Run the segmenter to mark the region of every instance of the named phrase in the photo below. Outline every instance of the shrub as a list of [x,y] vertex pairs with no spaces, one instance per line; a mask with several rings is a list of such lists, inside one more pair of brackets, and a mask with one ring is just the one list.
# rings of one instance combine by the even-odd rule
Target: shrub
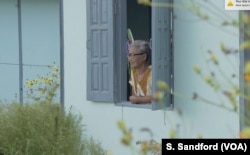
[[83,132],[84,126],[81,124],[82,120],[82,116],[79,115],[75,115],[71,112],[64,113],[60,105],[58,104],[42,104],[38,103],[30,104],[21,104],[17,103],[3,104],[3,102],[0,106],[0,154],[9,155],[40,155],[44,154],[49,155],[72,155],[93,154],[104,154],[105,151],[102,149],[101,145],[92,139],[87,138],[83,136]]
[[28,103],[22,103],[22,104],[15,102],[8,103],[8,101],[0,102],[0,155],[84,155],[88,154],[95,155],[103,155],[105,152],[100,143],[96,141],[91,137],[90,138],[83,134],[84,132],[84,126],[82,123],[82,116],[74,114],[70,110],[66,112],[60,103],[55,103],[55,97],[57,96],[57,92],[60,85],[59,68],[55,65],[52,67],[48,67],[53,70],[46,76],[39,76],[35,79],[27,80],[25,90],[27,94],[27,98]]

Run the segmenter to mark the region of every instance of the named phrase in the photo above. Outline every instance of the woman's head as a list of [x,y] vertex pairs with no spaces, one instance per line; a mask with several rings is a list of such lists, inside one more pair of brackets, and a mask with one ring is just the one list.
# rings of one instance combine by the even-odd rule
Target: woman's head
[[150,64],[151,58],[151,50],[149,42],[141,40],[134,40],[136,41],[132,42],[129,51],[128,56],[128,60],[130,63],[132,68],[133,67],[140,67],[141,65]]

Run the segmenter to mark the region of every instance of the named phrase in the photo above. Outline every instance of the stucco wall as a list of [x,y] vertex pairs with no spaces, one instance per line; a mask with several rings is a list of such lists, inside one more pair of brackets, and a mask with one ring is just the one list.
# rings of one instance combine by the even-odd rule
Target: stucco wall
[[[238,66],[239,61],[237,55],[232,56],[230,59],[236,69],[227,64],[229,59],[225,59],[220,49],[220,43],[223,42],[233,48],[237,48],[239,44],[238,41],[237,30],[232,29],[237,34],[232,36],[221,30],[225,28],[216,27],[204,21],[199,20],[195,15],[181,9],[176,9],[175,13],[177,17],[174,24],[174,44],[175,51],[174,51],[175,90],[184,96],[182,97],[175,97],[175,111],[152,111],[148,109],[143,109],[123,107],[118,107],[113,104],[107,103],[94,103],[86,100],[87,55],[86,44],[86,1],[76,0],[74,2],[65,0],[64,3],[64,24],[65,58],[65,102],[66,108],[73,107],[74,112],[83,114],[83,122],[86,126],[88,135],[92,136],[96,139],[101,141],[104,148],[110,150],[116,155],[128,155],[132,151],[120,144],[120,140],[121,134],[116,125],[117,120],[123,119],[133,130],[135,140],[149,138],[149,134],[140,132],[140,129],[144,127],[151,129],[154,134],[154,139],[160,142],[162,138],[168,138],[171,127],[179,127],[177,133],[180,138],[194,138],[201,134],[206,138],[225,138],[236,137],[239,130],[239,119],[237,115],[204,103],[187,99],[186,96],[192,96],[193,92],[199,92],[199,94],[216,101],[220,101],[217,97],[216,93],[202,81],[202,79],[193,72],[192,68],[194,64],[198,64],[205,71],[207,67],[206,60],[207,62],[206,51],[209,49],[214,51],[220,61],[221,67],[224,73],[229,75],[233,72],[238,75]],[[238,12],[234,11],[228,12],[224,11],[224,0],[220,0],[215,2],[222,14],[227,13],[230,17],[238,17]],[[178,114],[178,108],[182,113],[182,118]],[[221,81],[228,85],[228,83],[221,77]],[[220,19],[215,18],[216,23],[221,22]],[[232,80],[237,83],[237,79]]]
[[[1,74],[0,79],[0,100],[14,100],[19,101],[19,82],[23,83],[24,91],[24,98],[23,101],[26,102],[27,100],[25,96],[27,96],[26,92],[25,81],[37,78],[37,76],[46,76],[50,70],[47,66],[51,66],[54,63],[60,66],[60,53],[59,10],[59,4],[57,0],[46,0],[42,1],[38,0],[21,0],[20,14],[18,11],[17,0],[0,0],[0,40],[1,44],[0,49],[0,70]],[[24,79],[20,81],[19,69],[19,63],[23,64],[23,71],[22,73]],[[21,16],[21,22],[18,21],[18,16]],[[55,101],[59,101],[58,96]],[[22,54],[22,62],[20,60]]]
[[[238,49],[239,45],[239,30],[230,26],[218,26],[224,21],[234,19],[238,19],[238,11],[224,11],[224,0],[213,2],[214,1],[200,2],[204,6],[200,9],[209,15],[209,20],[200,20],[196,15],[182,9],[176,9],[175,12],[176,17],[174,29],[175,45],[175,88],[178,93],[190,96],[195,92],[199,95],[204,97],[216,103],[223,103],[230,106],[228,100],[224,98],[221,92],[216,92],[199,76],[193,71],[193,67],[195,64],[199,66],[204,74],[210,76],[212,72],[214,73],[216,78],[220,84],[220,87],[225,90],[230,90],[230,85],[232,82],[238,85],[239,60],[239,54],[227,55],[223,54],[220,46],[222,42],[227,48],[234,49]],[[227,112],[226,110],[215,107],[200,101],[195,102],[192,100],[188,100],[183,97],[176,97],[175,102],[176,108],[180,108],[183,112],[185,123],[188,126],[187,131],[184,137],[196,136],[194,135],[200,133],[206,137],[210,138],[229,137],[235,137],[239,127],[239,120],[235,113]],[[211,57],[208,51],[212,52],[217,58],[220,64],[216,65],[212,65],[211,61],[209,62],[210,57]],[[216,5],[211,8],[211,3]],[[231,75],[236,74],[236,79]]]

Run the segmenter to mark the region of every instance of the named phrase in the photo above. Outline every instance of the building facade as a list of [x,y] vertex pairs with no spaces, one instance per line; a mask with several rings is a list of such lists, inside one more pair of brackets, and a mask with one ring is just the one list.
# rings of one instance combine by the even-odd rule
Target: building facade
[[[239,27],[223,26],[224,21],[232,20],[239,21],[239,11],[224,11],[224,0],[216,1],[201,1],[194,3],[189,3],[184,0],[172,3],[177,7],[151,7],[129,1],[107,0],[70,0],[0,0],[0,39],[2,43],[0,47],[0,68],[1,74],[0,81],[1,89],[0,99],[26,101],[24,88],[26,79],[34,79],[38,75],[46,75],[49,66],[55,64],[60,66],[62,81],[57,97],[57,101],[62,103],[66,110],[72,107],[74,112],[83,115],[83,122],[86,126],[87,134],[101,141],[104,148],[116,154],[124,155],[131,154],[130,150],[123,146],[120,142],[121,134],[116,124],[118,120],[124,120],[128,127],[132,128],[135,141],[152,138],[148,134],[141,131],[142,128],[149,128],[153,133],[153,138],[160,143],[162,138],[169,138],[169,134],[174,128],[178,138],[195,138],[199,136],[206,138],[237,138],[242,125],[239,115],[214,105],[212,103],[224,104],[231,107],[230,103],[223,95],[223,90],[230,90],[232,85],[239,88],[242,66],[241,62],[245,60],[240,55],[239,45],[241,40]],[[127,101],[127,89],[126,33],[128,28],[132,30],[135,39],[143,39],[151,41],[153,54],[152,65],[154,69],[154,81],[162,79],[169,83],[173,92],[168,94],[165,101],[167,109],[163,110],[155,103],[148,105],[133,105]],[[220,86],[217,90],[206,82],[207,77],[214,77]],[[239,52],[228,55],[223,52],[222,45]],[[197,65],[204,76],[200,76],[192,68]],[[212,57],[219,61],[219,65],[214,65]],[[201,6],[200,12],[194,9]],[[236,98],[238,104],[240,99]]]

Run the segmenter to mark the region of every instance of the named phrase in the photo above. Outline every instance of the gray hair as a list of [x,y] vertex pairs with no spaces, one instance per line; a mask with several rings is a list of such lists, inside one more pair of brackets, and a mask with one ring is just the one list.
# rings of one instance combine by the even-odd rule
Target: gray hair
[[148,41],[140,40],[134,40],[131,44],[130,48],[131,47],[135,47],[138,48],[139,53],[146,53],[147,57],[147,60],[146,60],[150,65],[151,63],[151,50],[150,43]]

